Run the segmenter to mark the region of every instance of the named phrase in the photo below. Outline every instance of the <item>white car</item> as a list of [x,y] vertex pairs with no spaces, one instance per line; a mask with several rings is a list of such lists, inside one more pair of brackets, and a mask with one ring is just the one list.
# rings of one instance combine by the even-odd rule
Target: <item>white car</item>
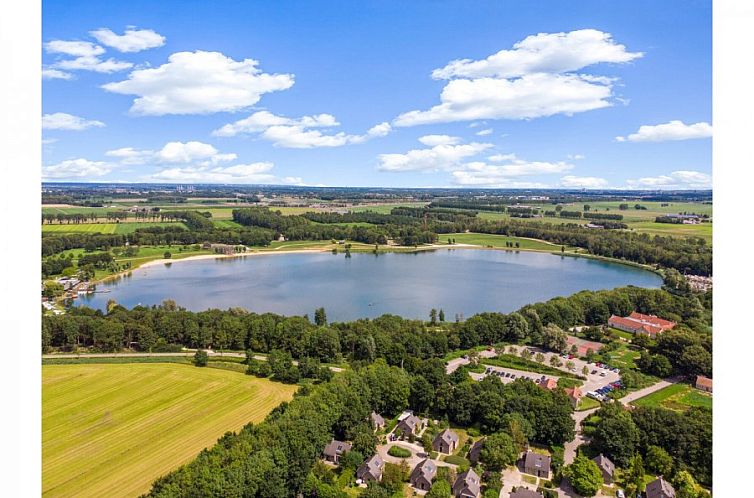
[[625,494],[624,494],[623,490],[619,489],[616,492],[616,497],[619,498],[625,498]]

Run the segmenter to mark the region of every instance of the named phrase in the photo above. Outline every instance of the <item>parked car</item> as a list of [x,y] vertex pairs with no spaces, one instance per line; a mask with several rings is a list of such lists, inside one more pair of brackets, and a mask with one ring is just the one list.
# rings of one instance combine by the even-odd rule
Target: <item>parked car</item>
[[592,370],[591,373],[593,375],[598,373],[597,370]]
[[618,489],[616,492],[616,497],[619,498],[625,498],[625,495],[622,489]]
[[601,378],[602,377],[605,377],[606,375],[606,374],[604,371],[600,373]]

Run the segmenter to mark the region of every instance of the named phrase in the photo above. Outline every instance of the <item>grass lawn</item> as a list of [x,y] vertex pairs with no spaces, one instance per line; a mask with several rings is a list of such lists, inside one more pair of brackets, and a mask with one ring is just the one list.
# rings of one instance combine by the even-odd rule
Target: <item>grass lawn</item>
[[[440,234],[438,243],[446,243],[448,238],[453,238],[458,243],[470,244],[484,246],[490,246],[497,248],[545,251],[549,252],[560,251],[561,246],[539,240],[516,237],[511,237],[503,235],[498,235],[474,233],[452,233],[450,234]],[[506,248],[506,242],[510,242],[514,244],[519,243],[520,248]]]
[[578,378],[579,376],[572,373],[557,369],[546,364],[540,363],[522,358],[518,356],[505,353],[494,358],[480,358],[480,364],[489,365],[520,370],[559,377]]
[[632,402],[634,406],[655,407],[660,407],[679,411],[683,411],[693,406],[702,406],[712,409],[712,396],[703,393],[688,384],[682,384],[681,383],[671,385]]
[[154,364],[42,365],[42,489],[45,496],[107,497],[132,496],[147,492],[154,479],[193,459],[200,450],[210,446],[227,431],[236,431],[249,422],[259,422],[279,403],[291,399],[296,387],[216,369],[164,363]]
[[537,485],[538,480],[536,477],[526,474],[521,473],[521,476],[522,480],[530,484]]
[[601,403],[595,399],[584,396],[579,401],[576,411],[584,411],[599,407]]
[[126,234],[133,233],[136,229],[157,226],[175,226],[186,227],[182,222],[123,222],[119,223],[92,223],[70,224],[63,223],[61,224],[42,224],[42,233],[81,233]]

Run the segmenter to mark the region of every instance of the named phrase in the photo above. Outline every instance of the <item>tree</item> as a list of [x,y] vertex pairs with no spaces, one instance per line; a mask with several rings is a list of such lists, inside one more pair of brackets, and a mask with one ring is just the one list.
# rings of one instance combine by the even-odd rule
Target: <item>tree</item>
[[700,487],[692,475],[687,470],[678,472],[673,481],[675,486],[673,487],[676,491],[676,498],[700,498],[709,496],[709,494]]
[[44,290],[42,294],[49,299],[55,298],[63,294],[64,290],[63,285],[57,282],[53,281],[47,281],[44,285]]
[[543,328],[542,335],[542,347],[551,351],[564,352],[567,346],[566,334],[559,326],[553,323],[549,323]]
[[514,464],[517,458],[518,452],[513,439],[510,435],[504,432],[498,432],[486,438],[480,453],[480,460],[484,465],[486,469],[491,470],[499,471],[506,467]]
[[327,319],[325,309],[324,307],[320,307],[315,310],[314,318],[315,320],[315,324],[318,326],[326,326],[327,324]]
[[509,314],[505,322],[506,330],[506,338],[513,342],[519,342],[526,338],[528,334],[529,325],[524,316],[517,312],[514,312]]
[[628,496],[633,496],[643,492],[645,487],[644,480],[645,472],[642,458],[640,454],[637,454],[630,459],[629,468],[626,477],[626,491]]
[[569,360],[565,362],[565,367],[569,370],[573,370],[575,367],[575,365],[573,361]]
[[437,310],[433,308],[430,312],[430,324],[432,325],[436,325],[437,323]]
[[438,317],[440,322],[445,322],[445,314],[443,309],[441,309],[440,308]]
[[541,353],[538,352],[535,356],[535,360],[539,363],[544,363],[545,359],[545,356]]
[[165,251],[163,255],[164,259],[171,259],[172,255],[170,251]]
[[576,492],[583,496],[594,496],[601,489],[603,482],[602,474],[599,468],[595,462],[583,455],[578,455],[572,464],[567,466],[563,470],[563,475],[566,476]]
[[590,370],[589,370],[588,366],[585,365],[582,369],[582,374],[585,375],[585,376],[589,374]]
[[603,453],[613,460],[617,466],[624,467],[628,465],[639,441],[639,431],[629,412],[623,409],[621,403],[614,402],[603,406],[596,414],[600,418],[595,428],[592,443],[596,450]]
[[409,474],[409,469],[408,464],[404,461],[399,465],[386,462],[383,470],[382,483],[383,487],[385,487],[391,495],[400,491],[403,487],[403,483],[408,480]]
[[431,487],[429,491],[425,496],[428,498],[451,498],[451,488],[447,481],[441,479],[439,480],[435,480]]
[[646,455],[646,467],[654,474],[659,475],[670,476],[673,468],[673,459],[666,450],[658,446],[651,445],[647,448]]
[[206,351],[202,350],[197,350],[194,356],[194,362],[195,366],[201,367],[205,367],[208,363],[208,355]]

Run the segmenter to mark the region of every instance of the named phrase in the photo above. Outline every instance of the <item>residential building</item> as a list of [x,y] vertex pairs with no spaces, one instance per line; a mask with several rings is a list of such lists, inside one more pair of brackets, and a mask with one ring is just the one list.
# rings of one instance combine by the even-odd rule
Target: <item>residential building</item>
[[375,412],[373,411],[370,415],[370,420],[374,429],[379,430],[385,427],[385,419],[381,416]]
[[483,447],[484,443],[484,439],[479,439],[471,445],[470,449],[467,456],[468,460],[473,464],[476,464],[479,460],[481,451]]
[[538,384],[541,387],[548,390],[553,390],[557,388],[557,381],[551,378],[546,378],[539,381]]
[[343,455],[351,450],[352,446],[350,443],[339,441],[333,439],[325,448],[323,452],[323,456],[326,461],[336,464],[338,464],[340,459]]
[[422,431],[425,426],[425,422],[420,418],[412,414],[411,414],[405,418],[398,423],[395,430],[402,437],[407,437],[411,435],[417,436]]
[[645,494],[646,498],[675,498],[675,491],[671,484],[664,480],[662,476],[661,476],[646,485]]
[[375,454],[364,462],[356,471],[356,477],[366,483],[370,481],[380,481],[384,467],[384,462],[378,454]]
[[513,490],[509,495],[510,498],[543,498],[543,495],[535,491],[522,487]]
[[481,490],[480,477],[475,473],[473,469],[469,469],[469,470],[458,475],[452,487],[452,493],[455,498],[478,498]]
[[445,429],[435,437],[432,443],[432,448],[436,451],[441,453],[450,454],[454,452],[458,447],[459,437],[455,432],[449,429]]
[[549,479],[550,475],[551,457],[547,455],[533,452],[529,450],[525,455],[523,461],[523,472],[528,474],[547,479]]
[[696,379],[695,386],[696,388],[706,392],[712,393],[712,379],[704,376],[699,375]]
[[578,406],[579,401],[583,395],[582,390],[578,387],[571,388],[565,388],[564,390],[570,401],[574,409]]
[[596,457],[593,460],[597,465],[599,467],[603,477],[604,482],[609,484],[613,482],[614,478],[615,466],[613,462],[602,454],[601,454]]
[[667,320],[665,320],[653,315],[646,315],[636,312],[632,312],[628,317],[621,317],[613,314],[608,321],[608,325],[622,331],[629,332],[636,334],[643,334],[653,338],[658,334],[664,331],[673,329],[677,323]]
[[431,488],[432,483],[437,471],[437,467],[430,459],[424,459],[416,465],[410,475],[409,481],[412,486],[420,490],[427,491]]

